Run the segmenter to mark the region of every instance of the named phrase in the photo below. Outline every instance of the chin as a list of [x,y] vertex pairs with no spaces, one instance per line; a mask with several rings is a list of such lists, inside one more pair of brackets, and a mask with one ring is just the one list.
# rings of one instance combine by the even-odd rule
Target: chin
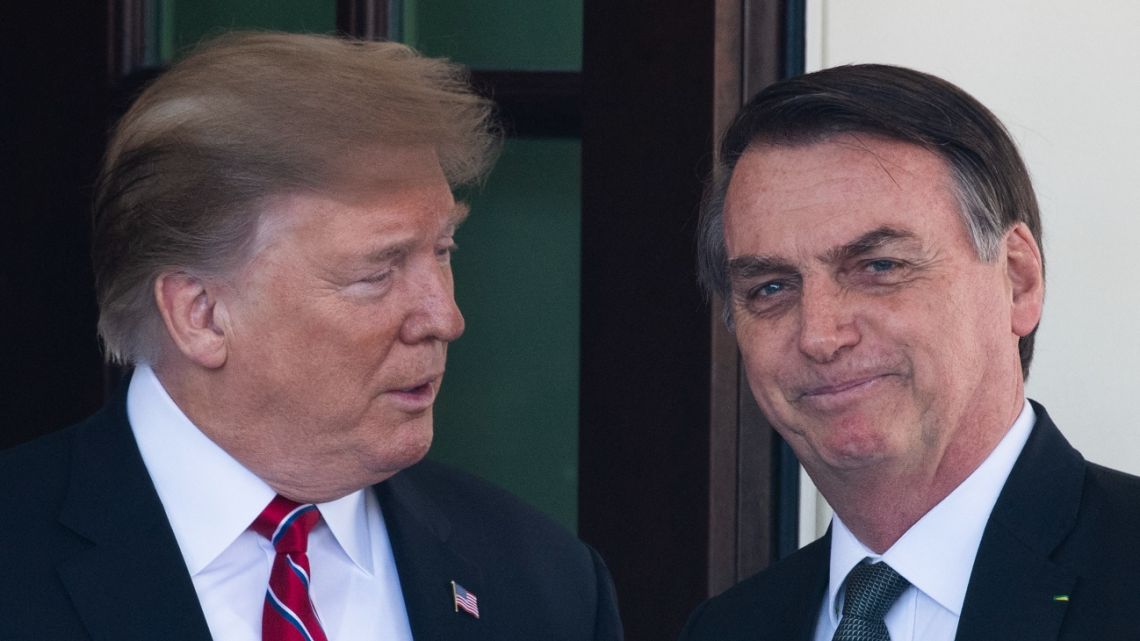
[[853,469],[876,463],[884,458],[892,445],[890,434],[882,429],[876,422],[852,421],[834,425],[819,443],[819,451],[828,464],[838,469]]
[[410,444],[401,452],[401,458],[405,464],[401,466],[401,469],[408,467],[419,462],[426,456],[430,449],[432,442],[432,435],[429,431],[426,438],[417,443]]
[[882,446],[861,444],[857,446],[853,446],[837,450],[828,451],[828,464],[833,468],[839,470],[857,470],[878,465],[887,458],[887,453]]
[[373,453],[374,458],[372,468],[386,476],[390,476],[419,462],[426,456],[433,441],[433,431],[429,417],[426,427],[416,421],[411,424],[407,424],[394,434],[390,434]]

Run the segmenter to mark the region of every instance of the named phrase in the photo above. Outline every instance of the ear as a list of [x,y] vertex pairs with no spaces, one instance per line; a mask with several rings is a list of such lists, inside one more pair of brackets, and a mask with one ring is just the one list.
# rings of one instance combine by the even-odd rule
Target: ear
[[1029,228],[1023,223],[1018,223],[1006,233],[1005,240],[1007,276],[1011,287],[1011,328],[1014,334],[1023,337],[1032,332],[1038,325],[1042,314],[1044,291],[1043,263],[1040,250]]
[[200,278],[181,272],[172,272],[160,275],[155,282],[154,291],[155,298],[169,336],[180,353],[189,360],[203,367],[214,369],[221,367],[226,362],[227,350],[224,316],[225,310],[212,288]]

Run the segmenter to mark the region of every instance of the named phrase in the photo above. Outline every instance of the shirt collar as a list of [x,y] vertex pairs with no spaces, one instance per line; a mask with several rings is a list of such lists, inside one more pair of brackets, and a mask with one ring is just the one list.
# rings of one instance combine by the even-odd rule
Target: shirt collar
[[379,503],[374,493],[367,489],[362,489],[334,501],[318,504],[319,511],[340,547],[360,570],[369,575],[374,573],[371,541],[374,533],[371,531],[372,525],[381,523]]
[[[242,465],[198,429],[174,402],[152,370],[146,364],[135,368],[128,388],[127,416],[144,462],[166,513],[190,574],[196,575],[208,566],[241,535],[276,494],[270,486]],[[359,490],[342,498],[317,505],[323,518],[341,548],[361,570],[371,574],[373,570],[370,537],[371,511],[379,512],[378,502],[366,500],[366,490]]]
[[916,588],[956,616],[960,616],[967,586],[981,538],[993,507],[1037,419],[1031,405],[1026,401],[1019,416],[993,451],[964,481],[909,529],[894,545],[880,556],[861,543],[837,515],[833,516],[827,614],[834,625],[838,625],[841,587],[851,569],[866,558],[885,561]]

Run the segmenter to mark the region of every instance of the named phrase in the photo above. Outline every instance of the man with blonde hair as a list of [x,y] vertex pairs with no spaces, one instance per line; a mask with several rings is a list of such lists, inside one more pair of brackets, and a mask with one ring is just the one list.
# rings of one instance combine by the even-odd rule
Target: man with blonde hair
[[397,44],[267,33],[224,35],[193,52],[152,83],[121,121],[109,145],[96,197],[93,250],[101,336],[111,361],[135,366],[128,386],[92,419],[0,456],[0,503],[7,524],[0,533],[0,637],[27,639],[348,639],[620,639],[621,633],[610,577],[596,553],[529,508],[479,480],[422,460],[432,442],[432,409],[444,371],[447,344],[461,335],[465,324],[454,302],[450,257],[466,207],[452,198],[453,188],[482,178],[498,145],[486,102],[471,92],[460,69]]

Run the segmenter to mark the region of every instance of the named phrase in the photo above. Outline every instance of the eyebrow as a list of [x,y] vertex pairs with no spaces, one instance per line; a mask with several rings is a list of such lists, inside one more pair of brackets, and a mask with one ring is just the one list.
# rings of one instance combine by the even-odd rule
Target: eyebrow
[[[904,241],[918,241],[917,237],[910,231],[884,225],[861,235],[852,241],[825,251],[820,257],[821,261],[830,264],[840,263],[866,254],[895,242]],[[728,263],[729,279],[748,279],[770,274],[794,274],[799,270],[789,260],[767,255],[746,255],[730,259]]]
[[391,261],[407,254],[409,250],[409,243],[400,243],[400,244],[383,248],[369,253],[365,257],[366,262],[371,263],[383,263]]
[[747,255],[729,259],[728,268],[730,280],[749,279],[767,274],[782,273],[793,273],[797,270],[791,263],[783,259],[762,255]]
[[454,229],[462,225],[468,217],[470,213],[470,205],[464,201],[458,201],[448,215],[448,227]]
[[[370,252],[364,257],[368,263],[382,263],[396,259],[408,253],[413,243],[409,241],[399,243]],[[453,208],[446,215],[446,224],[444,228],[451,234],[466,220],[470,212],[470,206],[465,202],[457,202]]]
[[910,231],[884,225],[862,235],[852,241],[826,251],[819,259],[826,263],[834,264],[843,262],[866,254],[890,244],[902,241],[910,241],[917,242],[917,237]]

